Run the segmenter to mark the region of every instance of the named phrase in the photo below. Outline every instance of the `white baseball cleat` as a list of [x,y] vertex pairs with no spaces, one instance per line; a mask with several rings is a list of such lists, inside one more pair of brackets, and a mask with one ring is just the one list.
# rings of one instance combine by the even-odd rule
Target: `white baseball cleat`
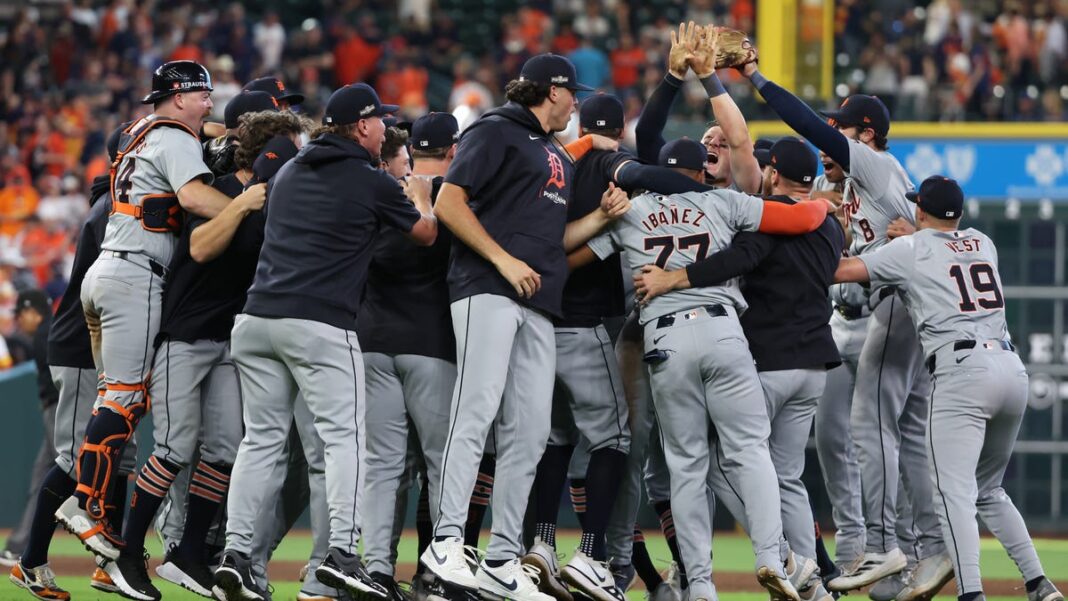
[[542,592],[553,597],[558,601],[574,601],[571,593],[560,579],[560,570],[557,555],[555,549],[544,542],[539,537],[535,537],[534,542],[527,554],[521,558],[521,564],[535,566],[539,571],[539,587]]
[[769,592],[770,596],[773,601],[800,601],[800,597],[796,589],[789,579],[785,574],[779,575],[778,571],[771,567],[767,566],[761,566],[757,571],[757,578],[759,583]]
[[447,584],[474,591],[480,589],[480,584],[471,570],[464,548],[463,540],[457,537],[431,543],[420,556],[421,563],[432,573]]
[[611,572],[606,564],[591,558],[581,551],[576,550],[574,556],[561,570],[561,575],[564,581],[597,601],[625,601],[625,596],[617,588]]
[[86,548],[99,557],[113,561],[118,559],[120,551],[121,538],[111,530],[106,521],[99,521],[94,519],[83,509],[78,506],[78,498],[72,495],[60,507],[55,514],[56,518],[66,530],[80,539]]
[[954,576],[952,561],[947,553],[941,553],[918,561],[912,570],[902,589],[895,597],[896,601],[915,601],[932,597],[948,583]]
[[484,561],[480,563],[475,577],[480,591],[484,594],[495,595],[511,601],[555,601],[553,597],[541,592],[538,585],[539,577],[539,570],[533,566],[520,564],[520,559],[516,558],[498,567],[490,567]]
[[833,579],[828,583],[828,587],[831,591],[844,592],[857,589],[871,584],[885,577],[899,572],[907,566],[906,557],[900,549],[896,548],[888,552],[882,553],[867,552],[851,565],[846,568],[841,576]]

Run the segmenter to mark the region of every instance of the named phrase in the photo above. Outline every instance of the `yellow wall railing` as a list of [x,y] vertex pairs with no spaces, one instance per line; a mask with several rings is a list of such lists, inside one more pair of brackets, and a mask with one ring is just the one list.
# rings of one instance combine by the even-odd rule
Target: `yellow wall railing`
[[[1043,123],[1039,122],[1023,123],[959,123],[902,122],[892,123],[889,134],[890,141],[896,138],[953,139],[1041,139],[1045,140],[1060,139],[1068,142],[1068,123]],[[786,124],[778,121],[752,121],[747,124],[752,138],[768,137],[773,138],[785,135],[797,135]]]

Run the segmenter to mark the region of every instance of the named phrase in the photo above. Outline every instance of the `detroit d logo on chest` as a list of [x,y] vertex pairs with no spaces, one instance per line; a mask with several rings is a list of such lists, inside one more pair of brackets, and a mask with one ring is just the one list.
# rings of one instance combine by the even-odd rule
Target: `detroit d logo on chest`
[[549,176],[542,188],[542,196],[559,205],[567,205],[567,199],[561,193],[567,186],[563,162],[559,155],[554,152],[549,148],[545,148],[549,170]]

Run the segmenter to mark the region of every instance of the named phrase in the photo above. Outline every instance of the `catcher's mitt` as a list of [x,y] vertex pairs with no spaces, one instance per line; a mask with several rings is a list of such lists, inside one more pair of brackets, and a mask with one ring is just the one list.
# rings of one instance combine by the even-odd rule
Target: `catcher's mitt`
[[749,63],[758,62],[758,54],[755,46],[744,32],[724,27],[716,27],[717,38],[715,64],[716,69],[740,67]]

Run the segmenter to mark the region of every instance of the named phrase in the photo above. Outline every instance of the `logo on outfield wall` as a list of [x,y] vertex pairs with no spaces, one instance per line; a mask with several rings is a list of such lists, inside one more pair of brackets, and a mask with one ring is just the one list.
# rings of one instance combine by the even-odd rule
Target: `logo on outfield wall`
[[928,177],[935,175],[946,175],[966,186],[975,171],[977,152],[975,146],[966,144],[956,145],[945,145],[940,153],[933,144],[918,144],[905,158],[905,165],[909,173],[917,181],[922,181]]
[[1041,186],[1048,186],[1053,184],[1064,171],[1064,161],[1057,153],[1053,146],[1049,144],[1036,145],[1035,151],[1026,158],[1026,172]]

